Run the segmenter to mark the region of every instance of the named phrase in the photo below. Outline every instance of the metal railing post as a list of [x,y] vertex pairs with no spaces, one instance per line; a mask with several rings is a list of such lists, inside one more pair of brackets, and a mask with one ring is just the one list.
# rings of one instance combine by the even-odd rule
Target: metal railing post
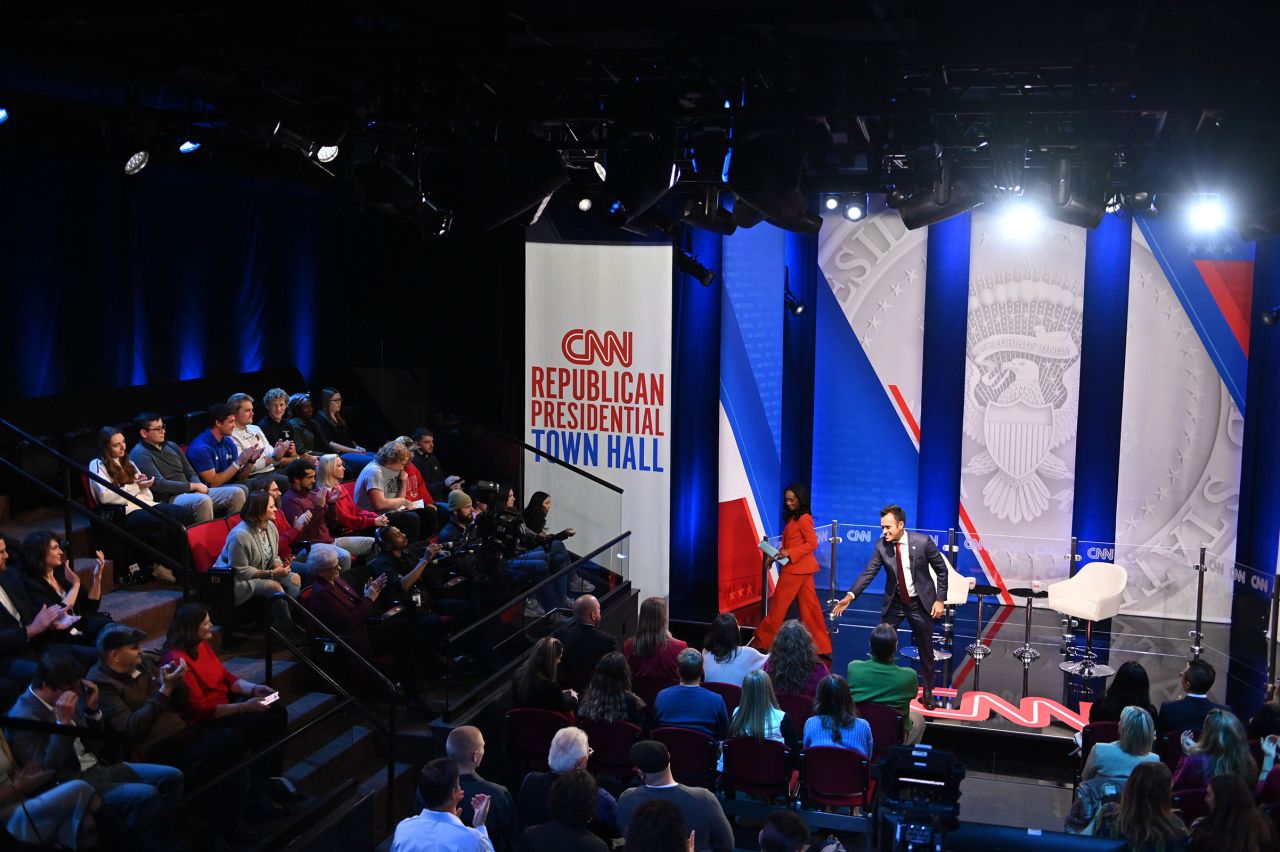
[[71,472],[69,467],[62,465],[63,477],[63,491],[64,539],[66,543],[67,550],[66,554],[67,562],[74,569],[72,511],[70,507],[71,499]]
[[[768,555],[762,553],[761,598],[761,622],[768,614],[768,603],[769,599],[768,586],[768,577],[769,559]],[[763,543],[768,541],[768,536],[762,536],[761,541]]]
[[1268,661],[1268,681],[1274,681],[1277,677],[1276,667],[1277,663],[1277,648],[1280,643],[1280,637],[1276,634],[1280,626],[1280,581],[1280,576],[1272,578],[1272,588],[1270,622],[1270,637]]
[[829,597],[826,604],[833,607],[841,599],[836,597],[837,581],[837,565],[839,537],[838,520],[832,519],[830,541],[831,545]]
[[1204,584],[1204,578],[1206,571],[1206,548],[1202,546],[1199,551],[1199,558],[1196,570],[1198,575],[1196,604],[1195,625],[1193,630],[1188,633],[1192,643],[1191,649],[1192,655],[1191,660],[1199,660],[1204,649],[1201,644],[1203,639],[1202,626],[1202,619]]

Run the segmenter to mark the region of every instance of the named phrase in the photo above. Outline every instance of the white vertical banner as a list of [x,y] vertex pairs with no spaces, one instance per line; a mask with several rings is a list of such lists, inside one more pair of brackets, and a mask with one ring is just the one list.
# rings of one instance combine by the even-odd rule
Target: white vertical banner
[[1072,525],[1086,230],[1043,218],[1025,233],[1008,233],[998,214],[979,210],[973,214],[966,358],[962,498],[976,533],[1009,587],[1030,585],[1031,580],[1054,581],[1066,578]]
[[524,467],[525,499],[539,489],[552,495],[551,527],[573,527],[577,535],[566,543],[577,553],[586,553],[625,530],[632,530],[627,568],[630,581],[645,596],[666,596],[669,587],[670,453],[671,430],[672,248],[666,244],[613,245],[527,242],[526,247],[526,335],[525,440],[532,445],[625,490],[621,496],[588,479],[526,453]]

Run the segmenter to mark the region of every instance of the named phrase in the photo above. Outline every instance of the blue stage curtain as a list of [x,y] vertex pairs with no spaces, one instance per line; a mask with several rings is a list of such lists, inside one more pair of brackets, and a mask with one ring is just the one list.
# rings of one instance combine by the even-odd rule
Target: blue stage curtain
[[718,572],[718,451],[720,358],[722,236],[690,227],[688,250],[706,267],[716,272],[718,279],[706,287],[691,276],[677,272],[673,280],[672,400],[671,419],[674,439],[671,445],[670,609],[672,617],[704,620],[716,612]]
[[[818,286],[826,286],[817,265],[817,236],[787,232],[784,252],[788,285],[795,296],[807,308],[798,316],[786,313],[783,326],[783,351],[780,468],[779,480],[782,488],[794,482],[802,483],[812,493],[811,477],[813,452],[816,309]],[[783,513],[782,494],[775,496],[777,515]]]
[[958,527],[963,431],[965,368],[972,213],[968,212],[929,226],[925,281],[925,314],[918,484],[918,517],[909,523],[924,529],[945,530]]
[[[1256,321],[1259,312],[1280,305],[1280,238],[1258,243],[1255,262],[1243,443],[1241,487],[1237,534],[1237,561],[1269,577],[1274,588],[1277,559],[1277,540],[1280,530],[1280,440],[1280,328]],[[1239,712],[1253,714],[1263,697],[1268,650],[1265,635],[1269,610],[1267,590],[1255,588],[1249,578],[1234,585],[1227,690],[1227,702]]]
[[[1092,545],[1113,546],[1116,533],[1116,511],[1123,404],[1128,313],[1132,218],[1122,212],[1105,215],[1099,227],[1087,233],[1084,283],[1079,403],[1073,511],[1073,534],[1079,541],[1079,555]],[[1071,573],[1083,562],[1077,561]]]

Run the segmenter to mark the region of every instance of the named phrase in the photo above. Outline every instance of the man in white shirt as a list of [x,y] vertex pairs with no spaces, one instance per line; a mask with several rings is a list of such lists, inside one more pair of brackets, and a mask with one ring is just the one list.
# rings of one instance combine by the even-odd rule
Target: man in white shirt
[[419,796],[425,808],[418,816],[407,818],[397,826],[391,848],[392,852],[495,852],[485,826],[489,806],[489,796],[481,794],[472,797],[471,804],[474,811],[473,828],[466,827],[457,815],[463,795],[459,780],[458,766],[451,760],[442,757],[426,764],[419,776]]
[[276,481],[282,492],[288,489],[288,481],[282,470],[298,458],[292,441],[282,440],[272,445],[261,428],[254,423],[254,398],[247,393],[235,393],[228,398],[227,403],[235,412],[235,426],[230,436],[240,451],[256,448],[260,448],[262,453],[254,462],[247,481],[250,491],[265,490],[272,479]]

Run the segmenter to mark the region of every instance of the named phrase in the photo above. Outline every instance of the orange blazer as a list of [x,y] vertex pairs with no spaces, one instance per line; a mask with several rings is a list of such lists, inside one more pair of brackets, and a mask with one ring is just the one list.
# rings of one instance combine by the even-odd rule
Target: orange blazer
[[813,554],[817,546],[817,539],[812,517],[808,514],[804,514],[799,519],[788,521],[783,529],[781,549],[787,550],[791,561],[780,569],[780,573],[802,575],[810,575],[819,572],[820,567]]

